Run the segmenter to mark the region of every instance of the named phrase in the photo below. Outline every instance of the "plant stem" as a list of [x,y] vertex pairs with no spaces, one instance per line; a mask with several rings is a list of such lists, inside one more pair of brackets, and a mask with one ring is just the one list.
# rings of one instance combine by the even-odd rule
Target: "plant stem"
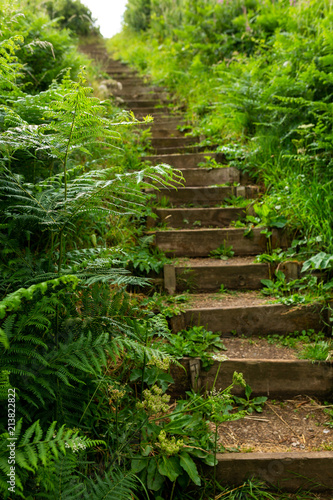
[[79,101],[79,92],[78,92],[76,97],[76,101],[73,113],[73,118],[71,126],[70,132],[67,143],[66,150],[63,162],[64,172],[65,197],[65,207],[66,209],[67,193],[67,164],[70,146],[75,125],[75,123]]
[[215,425],[215,429],[214,448],[214,466],[213,485],[213,498],[215,498],[216,494],[216,481],[217,463],[217,458],[216,460],[217,452],[217,441],[218,429],[218,425],[216,421]]
[[115,421],[116,428],[115,445],[116,453],[118,450],[118,401],[116,401]]
[[170,500],[174,499],[173,498],[175,487],[176,481],[174,481],[172,487],[171,495],[170,496]]

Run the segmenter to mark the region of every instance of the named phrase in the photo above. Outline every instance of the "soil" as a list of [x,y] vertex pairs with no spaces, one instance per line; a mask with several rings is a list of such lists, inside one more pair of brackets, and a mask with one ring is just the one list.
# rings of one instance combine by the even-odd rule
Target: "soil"
[[223,337],[223,343],[227,350],[220,353],[225,355],[231,359],[235,358],[258,359],[278,359],[282,360],[287,359],[298,359],[296,350],[276,344],[270,344],[266,339],[253,337],[249,338]]
[[283,401],[269,400],[265,403],[262,414],[254,412],[241,420],[222,423],[218,429],[219,445],[227,451],[233,452],[237,451],[246,452],[284,452],[307,451],[333,451],[333,429],[326,425],[330,420],[321,403],[306,396],[298,396],[292,399]]
[[176,266],[184,266],[192,268],[193,267],[203,267],[226,266],[239,266],[243,265],[254,264],[255,257],[250,256],[248,257],[235,257],[229,258],[225,260],[224,259],[210,258],[179,258],[174,260],[173,263]]
[[189,300],[186,305],[186,308],[192,309],[193,308],[218,308],[245,307],[263,305],[275,300],[274,297],[268,296],[264,296],[258,291],[239,292],[235,291],[236,292],[218,293],[208,294],[204,293],[198,294],[193,294],[189,295]]

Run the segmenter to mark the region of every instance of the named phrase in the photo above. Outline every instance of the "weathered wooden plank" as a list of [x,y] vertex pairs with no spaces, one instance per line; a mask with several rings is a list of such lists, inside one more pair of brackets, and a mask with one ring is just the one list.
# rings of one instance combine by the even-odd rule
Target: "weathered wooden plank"
[[229,453],[217,455],[218,463],[216,470],[217,475],[216,480],[223,485],[240,485],[247,479],[255,477],[269,484],[285,491],[296,491],[301,489],[305,491],[323,491],[333,489],[333,452],[323,451],[319,452],[267,453]]
[[[213,227],[225,227],[229,225],[231,221],[234,221],[246,215],[245,209],[232,207],[222,208],[208,207],[210,208],[202,208],[186,208],[154,209],[154,211],[158,216],[160,222],[165,223],[172,228],[176,228]],[[150,217],[147,221],[147,227],[150,228],[154,227],[158,221]]]
[[[244,237],[244,230],[236,228],[214,228],[210,229],[167,230],[160,231],[155,233],[155,244],[168,255],[175,256],[200,257],[208,256],[211,251],[216,249],[221,245],[231,246],[236,256],[251,255],[257,255],[267,251],[267,238],[262,232],[263,228],[254,228],[251,237]],[[287,243],[283,233],[273,229],[272,234],[272,248],[285,248]]]
[[254,290],[262,288],[261,280],[269,277],[269,268],[268,264],[243,264],[245,265],[201,266],[190,267],[188,266],[175,266],[176,284],[176,291],[181,292],[189,289],[195,292],[218,292],[222,284],[226,289],[235,290]]
[[322,306],[317,304],[306,306],[292,307],[281,304],[264,304],[252,306],[222,307],[198,308],[188,309],[183,313],[171,319],[172,330],[175,333],[185,328],[195,325],[202,325],[209,330],[220,333],[221,335],[230,334],[231,331],[241,335],[263,335],[276,334],[283,335],[292,332],[312,329],[318,331],[325,327],[321,313]]

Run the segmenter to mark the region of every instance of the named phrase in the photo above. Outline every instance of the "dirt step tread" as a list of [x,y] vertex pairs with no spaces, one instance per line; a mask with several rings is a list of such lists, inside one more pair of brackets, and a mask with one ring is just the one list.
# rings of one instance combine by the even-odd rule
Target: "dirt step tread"
[[209,309],[213,311],[215,309],[226,309],[244,307],[242,308],[257,306],[265,306],[271,304],[275,299],[274,297],[264,296],[258,291],[245,291],[247,292],[239,291],[241,292],[223,293],[210,293],[194,294],[192,293],[187,296],[186,309]]
[[218,431],[219,438],[217,442],[225,448],[238,448],[245,451],[258,452],[284,452],[317,451],[321,446],[333,445],[333,430],[324,425],[329,422],[329,416],[324,412],[321,404],[306,396],[301,396],[296,398],[281,401],[267,400],[263,407],[263,411],[259,414],[254,412],[247,418],[232,422],[225,422],[220,425]]
[[284,360],[297,360],[299,359],[297,354],[301,351],[301,346],[297,349],[293,349],[289,347],[283,346],[276,343],[268,342],[267,338],[252,336],[248,338],[245,336],[240,337],[238,336],[223,337],[223,343],[227,351],[222,350],[220,354],[225,355],[230,359],[258,359],[267,360],[271,359]]
[[227,267],[251,265],[255,265],[262,266],[262,263],[256,263],[253,256],[243,257],[231,257],[225,260],[216,258],[192,258],[186,257],[174,259],[172,263],[175,267],[180,267],[184,268],[189,267],[189,268],[200,267]]

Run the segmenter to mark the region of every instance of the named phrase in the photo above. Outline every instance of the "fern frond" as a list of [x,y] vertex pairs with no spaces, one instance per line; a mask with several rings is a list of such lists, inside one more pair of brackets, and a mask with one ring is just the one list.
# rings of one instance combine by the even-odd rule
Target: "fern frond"
[[4,318],[7,312],[18,310],[21,305],[23,298],[30,300],[33,298],[34,293],[38,291],[44,294],[49,287],[55,287],[62,284],[71,283],[75,286],[78,282],[78,278],[72,275],[65,275],[55,279],[37,284],[33,285],[26,289],[22,288],[6,296],[0,303],[0,319]]
[[137,485],[137,481],[135,476],[133,473],[114,468],[116,469],[108,472],[103,479],[96,475],[94,480],[90,479],[86,482],[87,488],[87,492],[84,498],[91,500],[127,500],[132,497]]
[[[17,489],[22,491],[22,478],[25,472],[36,472],[40,463],[47,466],[51,459],[55,460],[66,455],[69,449],[71,453],[81,448],[84,449],[92,446],[104,444],[100,439],[96,441],[88,439],[84,436],[80,437],[77,431],[70,429],[66,429],[64,425],[57,430],[56,429],[57,422],[52,422],[43,438],[44,433],[40,425],[39,420],[35,422],[22,433],[23,420],[21,418],[17,423],[15,429],[15,437],[16,483]],[[0,492],[9,471],[8,456],[8,450],[7,445],[9,435],[6,433],[1,436],[0,443]],[[6,491],[8,486],[6,482]]]
[[7,401],[8,399],[8,389],[12,388],[10,383],[9,380],[9,376],[10,372],[7,370],[0,370],[0,401]]

